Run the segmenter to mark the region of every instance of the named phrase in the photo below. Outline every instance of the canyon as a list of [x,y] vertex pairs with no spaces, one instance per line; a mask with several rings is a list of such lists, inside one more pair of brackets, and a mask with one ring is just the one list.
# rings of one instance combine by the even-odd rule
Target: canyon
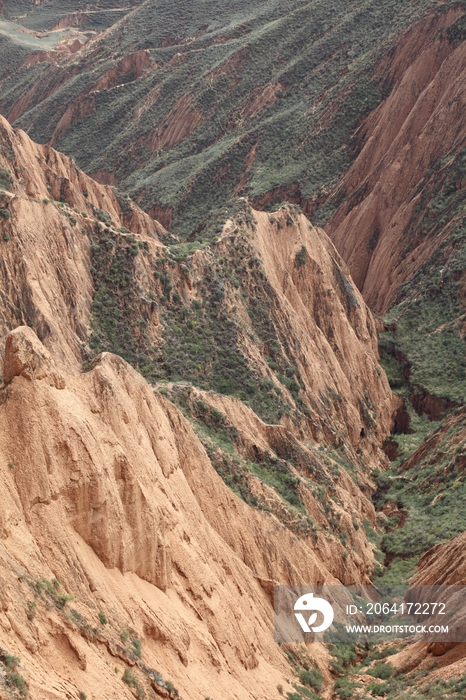
[[273,641],[273,593],[275,584],[464,584],[466,389],[464,278],[465,271],[463,82],[466,28],[463,2],[356,3],[354,9],[338,2],[234,2],[215,12],[211,1],[191,7],[158,0],[64,4],[6,0],[0,4],[0,330],[0,470],[0,698],[236,698],[310,700],[461,698],[465,691],[465,644],[293,645]]
[[[0,644],[5,654],[21,659],[19,671],[33,697],[60,697],[79,692],[108,697],[132,692],[121,680],[126,667],[136,691],[177,696],[165,680],[174,679],[180,696],[268,697],[296,673],[271,636],[273,582],[334,581],[368,581],[375,555],[364,533],[363,520],[375,523],[375,511],[370,499],[371,465],[387,459],[380,448],[397,404],[382,370],[378,370],[375,322],[327,236],[300,216],[284,208],[271,225],[268,215],[246,209],[243,230],[248,257],[262,272],[250,280],[274,301],[277,338],[286,335],[287,346],[273,352],[277,361],[296,364],[297,389],[282,384],[267,362],[263,341],[252,336],[246,301],[233,298],[236,287],[225,277],[222,307],[236,306],[238,341],[243,358],[258,376],[269,377],[268,392],[283,396],[285,411],[281,424],[266,424],[242,400],[166,381],[150,384],[119,356],[90,348],[91,329],[98,332],[93,304],[92,248],[115,238],[116,244],[105,246],[115,258],[122,239],[129,239],[135,262],[133,313],[147,313],[146,335],[157,345],[168,330],[162,320],[160,295],[157,262],[171,250],[162,242],[168,233],[135,206],[126,202],[124,215],[111,187],[98,185],[50,147],[38,146],[3,120],[1,170],[8,182],[2,196],[2,461],[2,604]],[[185,309],[209,300],[199,295],[213,259],[222,260],[234,228],[230,219],[217,239],[182,264],[173,262],[171,303],[178,292]],[[212,425],[220,426],[231,445],[209,438]],[[357,471],[353,477],[337,463],[350,455]],[[266,242],[275,225],[280,242],[271,253]],[[285,493],[270,480],[276,473],[287,486]],[[329,456],[339,434],[340,452]],[[137,647],[122,643],[128,633]],[[246,502],[234,488],[246,489]],[[313,342],[299,342],[305,333]]]

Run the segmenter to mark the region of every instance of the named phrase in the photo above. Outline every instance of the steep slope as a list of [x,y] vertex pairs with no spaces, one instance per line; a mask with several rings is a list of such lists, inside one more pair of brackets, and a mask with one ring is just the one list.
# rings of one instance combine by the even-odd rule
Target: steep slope
[[361,0],[351,3],[294,0],[285,4],[273,0],[193,3],[148,0],[73,56],[57,63],[39,62],[32,66],[17,66],[1,79],[0,111],[38,141],[47,142],[76,157],[79,165],[102,182],[110,182],[129,192],[143,208],[178,233],[186,236],[214,206],[220,206],[234,194],[247,194],[262,207],[269,201],[307,202],[310,209],[324,198],[354,158],[347,144],[360,120],[385,98],[391,87],[386,75],[373,75],[378,61],[412,23],[434,8],[442,15],[451,4],[424,0],[408,3],[380,0]]
[[[112,189],[99,186],[75,167],[69,159],[48,148],[37,147],[22,132],[13,132],[3,120],[0,127],[0,216],[2,260],[0,272],[2,296],[0,325],[2,334],[18,324],[33,324],[42,338],[46,338],[50,348],[55,344],[59,353],[75,360],[81,357],[81,345],[87,341],[90,308],[93,292],[88,239],[84,239],[76,220],[95,216],[103,205],[111,214],[116,225],[122,227],[125,222],[158,241],[158,234],[163,235],[163,228],[147,216],[126,202],[124,215]],[[72,206],[64,207],[64,199]]]
[[464,203],[463,172],[465,129],[461,115],[464,99],[463,78],[466,56],[464,40],[464,14],[458,9],[439,15],[434,15],[409,30],[390,55],[378,66],[378,70],[393,86],[390,96],[361,124],[357,137],[361,153],[340,183],[330,202],[343,202],[328,223],[328,229],[339,250],[350,266],[357,285],[370,305],[378,311],[386,311],[400,296],[400,286],[422,266],[461,223],[460,211]]
[[[217,212],[190,222],[190,235],[182,243],[112,187],[97,184],[51,148],[32,144],[26,135],[0,120],[0,349],[3,384],[0,388],[0,466],[4,486],[0,511],[0,697],[66,697],[270,698],[286,692],[290,700],[315,696],[301,679],[318,675],[317,664],[330,680],[328,653],[311,647],[308,654],[278,647],[271,639],[273,582],[368,583],[376,567],[373,541],[378,541],[388,567],[375,581],[406,579],[428,547],[436,546],[420,559],[418,581],[432,583],[449,574],[464,540],[443,541],[464,531],[463,494],[464,408],[447,417],[410,457],[420,434],[396,437],[384,449],[401,451],[401,463],[378,475],[377,514],[370,500],[375,467],[385,470],[388,461],[381,449],[390,428],[409,431],[408,421],[377,362],[378,323],[367,308],[345,264],[323,231],[311,225],[295,205],[281,205],[274,213],[255,212],[244,198],[235,198]],[[383,352],[391,383],[416,410],[437,421],[465,396],[456,370],[461,364],[462,228],[451,226],[452,236],[419,269],[403,305],[393,311],[394,323],[384,325]],[[385,649],[342,651],[339,658],[360,663],[355,676],[372,695],[404,697],[463,697],[464,649],[407,648],[391,660],[406,675],[375,685],[368,665],[384,657]],[[440,75],[447,56],[457,56],[458,8],[415,29],[397,49],[400,72],[408,45],[415,54],[428,27],[427,70]],[[152,55],[143,48],[99,74],[98,90],[103,93],[142,79],[154,69]],[[453,155],[434,184],[449,215],[461,206],[461,158]],[[324,692],[346,699],[360,694],[350,677]],[[409,326],[414,313],[424,325],[421,338]],[[67,134],[75,116],[71,109],[59,127]],[[406,357],[401,334],[417,344]],[[130,17],[104,37],[127,30]],[[453,365],[432,351],[440,344]],[[457,188],[442,191],[443,176]],[[439,293],[435,269],[440,265],[442,287]],[[427,675],[424,687],[416,681],[418,671]],[[425,416],[415,424],[427,431]],[[424,343],[432,343],[426,362]],[[352,672],[334,664],[334,672]]]
[[122,681],[123,671],[132,667],[139,698],[139,682],[150,698],[168,692],[151,668],[175,682],[181,697],[202,698],[215,691],[215,697],[269,698],[291,673],[284,654],[273,641],[271,591],[272,581],[333,580],[323,562],[303,540],[299,540],[270,515],[248,507],[221,482],[186,420],[164,399],[156,396],[142,378],[118,357],[104,353],[89,372],[77,377],[61,374],[31,329],[20,326],[7,337],[5,361],[6,384],[1,387],[1,463],[2,477],[1,540],[2,580],[0,624],[0,647],[21,660],[21,670],[33,698],[61,698],[80,689],[90,697],[131,697],[131,690]]
[[[464,130],[461,114],[465,50],[464,43],[464,13],[454,20],[434,17],[412,28],[378,69],[389,72],[394,83],[390,96],[362,122],[356,139],[359,155],[320,213],[325,218],[332,215],[327,227],[337,247],[348,264],[366,300],[378,311],[385,313],[385,329],[381,336],[381,356],[392,387],[406,402],[402,430],[389,441],[392,469],[379,475],[375,502],[382,533],[373,535],[383,553],[383,565],[374,582],[391,584],[408,580],[418,566],[412,582],[422,585],[445,583],[463,583],[460,551],[464,540],[464,408],[466,389],[464,382]],[[379,685],[378,693],[397,697],[462,697],[464,693],[464,645],[410,645],[388,660],[400,673],[397,679]],[[361,682],[370,686],[372,678],[366,675]],[[424,678],[420,689],[414,679]]]
[[[0,389],[1,544],[0,685],[10,698],[26,689],[39,700],[83,693],[89,697],[176,696],[173,683],[182,697],[267,698],[276,696],[278,684],[291,693],[300,673],[326,663],[320,651],[296,659],[272,641],[272,592],[274,582],[368,582],[376,561],[365,528],[376,521],[369,495],[372,489],[371,468],[387,461],[380,447],[390,428],[396,401],[378,364],[376,324],[329,239],[293,207],[282,207],[274,216],[253,211],[243,199],[234,202],[197,229],[189,242],[165,246],[166,231],[127,199],[118,198],[112,187],[98,185],[52,148],[32,144],[27,136],[1,121],[1,366],[4,382]],[[153,382],[153,387],[121,358],[102,350],[118,349]]]
[[[99,186],[77,170],[72,162],[48,148],[33,146],[27,137],[4,123],[4,138],[9,147],[2,167],[12,192],[5,191],[2,215],[3,304],[1,309],[4,333],[18,325],[29,323],[68,374],[90,366],[102,349],[119,353],[172,397],[192,421],[225,482],[253,507],[270,509],[292,532],[310,537],[317,549],[329,550],[321,529],[332,531],[332,547],[338,552],[331,569],[347,579],[364,577],[373,564],[371,549],[359,527],[364,519],[374,521],[374,511],[368,500],[371,467],[387,460],[380,447],[390,428],[396,402],[377,363],[377,337],[373,318],[345,275],[344,266],[324,233],[314,229],[303,216],[285,207],[273,217],[252,212],[243,200],[224,211],[224,220],[209,220],[191,243],[165,247],[155,235],[164,236],[164,230],[128,201],[123,201],[126,222],[143,233],[133,234],[120,225],[123,214],[111,188]],[[201,393],[196,387],[238,397],[236,401]],[[271,232],[280,242],[271,256],[267,241]],[[65,202],[40,197],[50,189]],[[254,434],[244,437],[244,425],[256,423]],[[345,557],[346,565],[341,563],[348,539],[354,546]],[[349,468],[354,481],[343,472]]]
[[[464,250],[464,138],[461,115],[464,54],[464,15],[461,3],[411,3],[401,11],[390,3],[352,8],[330,27],[329,9],[314,3],[289,7],[288,15],[274,3],[230,5],[223,19],[204,25],[213,8],[204,4],[191,9],[146,2],[70,59],[9,70],[2,92],[2,110],[38,136],[63,146],[101,179],[128,187],[147,211],[189,236],[214,205],[221,205],[233,193],[249,192],[261,208],[289,194],[322,222],[332,215],[328,230],[367,300],[380,313],[392,308],[384,349],[404,359],[412,394],[439,397],[445,406],[462,403],[466,397],[463,294]],[[116,334],[129,353],[126,358],[151,370],[145,350],[132,346],[120,327]],[[342,172],[349,168],[341,183],[332,187]]]
[[[52,150],[31,145],[28,156],[20,149],[29,142],[26,136],[4,124],[5,158],[2,165],[9,191],[3,194],[2,225],[5,290],[11,285],[12,272],[18,264],[21,275],[15,274],[16,294],[13,305],[5,298],[3,327],[34,322],[44,343],[52,349],[56,336],[62,353],[70,343],[74,356],[87,361],[103,349],[118,352],[151,379],[183,380],[249,401],[252,408],[269,421],[281,419],[299,437],[310,433],[317,442],[338,447],[347,439],[347,447],[370,463],[390,428],[394,402],[385,377],[377,363],[377,331],[369,311],[348,278],[346,268],[323,232],[313,228],[305,217],[286,207],[273,216],[253,212],[242,199],[226,208],[220,218],[209,219],[190,243],[165,246],[155,236],[164,234],[163,229],[127,200],[122,200],[123,211],[112,189],[90,184],[72,163]],[[49,256],[54,251],[50,273],[57,286],[51,293],[58,301],[53,305],[48,289],[41,290],[37,280],[40,258]],[[47,223],[48,235],[55,239],[54,247],[43,243],[42,233],[24,225],[27,220]],[[80,272],[69,269],[64,280],[62,268],[72,250]],[[64,326],[73,328],[75,335],[72,340],[56,327],[62,317]],[[47,159],[62,168],[61,177],[52,171]],[[62,198],[63,202],[44,201],[43,193]],[[272,255],[268,241],[272,235],[277,241]],[[63,314],[56,315],[56,305],[63,299]],[[120,225],[123,219],[131,227],[134,234]],[[26,170],[24,158],[31,158]]]
[[416,408],[438,419],[447,407],[464,404],[466,393],[465,377],[464,316],[465,223],[464,152],[466,134],[462,117],[464,97],[463,80],[466,54],[464,13],[459,7],[430,17],[411,28],[393,49],[378,65],[377,72],[393,85],[390,95],[360,124],[355,140],[358,155],[354,163],[327,200],[317,218],[329,219],[326,227],[339,252],[348,264],[357,285],[366,300],[375,311],[386,314],[387,327],[382,337],[383,360],[395,389],[403,388],[406,401],[412,397]]

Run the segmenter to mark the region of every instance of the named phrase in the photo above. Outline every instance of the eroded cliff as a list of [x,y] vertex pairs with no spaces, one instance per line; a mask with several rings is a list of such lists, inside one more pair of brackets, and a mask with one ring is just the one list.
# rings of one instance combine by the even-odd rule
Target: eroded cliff
[[[370,499],[372,466],[387,461],[381,449],[397,405],[378,363],[376,324],[329,239],[293,208],[283,207],[273,216],[253,211],[243,199],[226,208],[222,217],[206,220],[188,243],[165,246],[166,231],[111,188],[97,185],[53,149],[36,145],[2,121],[1,300],[2,362],[0,466],[2,470],[0,659],[6,689],[19,693],[22,677],[32,698],[56,698],[83,692],[89,697],[176,695],[171,680],[182,697],[270,698],[280,686],[292,693],[300,672],[320,665],[327,674],[324,652],[315,649],[296,660],[272,641],[272,595],[274,582],[367,582],[376,560],[363,525],[376,522]],[[141,372],[107,350],[120,348]]]
[[[138,662],[136,638],[142,647],[142,663],[161,672],[164,679],[174,679],[182,697],[204,697],[215,690],[216,697],[269,697],[291,669],[271,637],[271,588],[274,580],[333,580],[322,557],[268,514],[247,506],[222,483],[186,419],[165,399],[156,396],[141,376],[118,357],[104,353],[88,373],[55,381],[58,373],[31,328],[19,327],[7,337],[5,371],[10,381],[1,389],[1,461],[3,490],[1,515],[2,599],[0,646],[20,658],[32,697],[52,698],[83,690],[90,697],[113,697],[130,693],[122,682],[124,667],[132,667],[144,688],[150,686],[150,676]],[[99,624],[99,611],[109,622]],[[75,597],[66,602],[65,593]]]
[[328,223],[327,229],[343,257],[349,265],[356,283],[371,307],[378,311],[386,311],[400,296],[400,286],[418,270],[449,235],[451,226],[457,227],[456,199],[462,199],[463,182],[462,169],[464,130],[462,121],[463,87],[466,47],[463,39],[464,13],[458,6],[445,13],[431,15],[427,20],[412,27],[378,66],[377,71],[392,88],[389,96],[364,120],[355,136],[360,150],[356,160],[340,183],[333,197],[335,202],[343,202]]

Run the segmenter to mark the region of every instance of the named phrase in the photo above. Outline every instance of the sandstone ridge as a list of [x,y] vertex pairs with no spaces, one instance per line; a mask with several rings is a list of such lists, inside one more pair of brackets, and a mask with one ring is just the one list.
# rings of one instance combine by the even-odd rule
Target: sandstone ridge
[[[216,697],[266,698],[275,693],[278,682],[285,687],[290,668],[271,635],[272,611],[269,582],[335,581],[317,551],[295,536],[271,515],[248,507],[223,484],[187,421],[164,397],[157,397],[143,379],[121,359],[105,352],[87,374],[67,377],[67,387],[59,389],[39,378],[36,358],[49,356],[35,339],[33,353],[23,354],[22,371],[1,388],[0,468],[5,489],[2,496],[0,557],[2,564],[0,646],[21,658],[21,667],[33,698],[58,698],[82,688],[91,697],[132,696],[121,679],[125,666],[131,667],[147,693],[152,682],[144,667],[156,668],[164,679],[175,679],[181,697],[202,698],[214,688]],[[7,347],[31,348],[33,332],[28,328],[18,328],[7,338]],[[131,629],[131,635],[142,643],[142,665],[121,638],[121,629]],[[98,611],[102,611],[109,623],[100,625]]]
[[[88,697],[131,697],[131,688],[121,680],[126,667],[135,686],[148,694],[175,696],[170,680],[186,698],[270,698],[279,684],[290,691],[298,677],[272,635],[273,583],[368,582],[376,560],[362,522],[376,523],[371,501],[371,467],[386,460],[380,447],[390,428],[395,401],[377,361],[377,326],[330,240],[295,209],[283,206],[273,217],[254,211],[241,199],[223,220],[200,232],[200,238],[183,244],[163,245],[164,229],[126,201],[124,217],[116,192],[93,182],[54,149],[37,146],[2,121],[1,268],[3,295],[0,302],[3,378],[0,394],[0,468],[4,485],[0,515],[0,648],[22,660],[18,671],[39,700],[86,693]],[[244,385],[233,385],[233,393],[245,392],[245,400],[227,395],[224,382],[230,360],[244,373]],[[134,352],[131,360],[151,378],[152,386],[122,358],[108,351],[123,339]],[[270,406],[282,408],[275,424],[259,418],[258,390]],[[306,663],[328,669],[322,652],[316,649]],[[211,378],[224,391],[210,392],[195,384]],[[200,355],[195,341],[186,349],[180,341],[208,337]],[[186,365],[171,364],[186,357]]]
[[[373,310],[384,313],[399,297],[399,289],[429,258],[449,234],[450,220],[457,212],[430,210],[430,203],[443,187],[448,171],[443,166],[460,160],[464,141],[462,78],[466,59],[466,44],[455,37],[462,20],[461,8],[452,8],[448,12],[433,14],[409,29],[393,51],[380,62],[377,72],[391,87],[390,95],[362,122],[356,136],[359,152],[354,163],[342,179],[333,195],[335,203],[345,199],[325,227],[350,268],[356,284]],[[455,190],[462,190],[463,184],[459,176],[452,185]],[[428,231],[432,225],[438,223],[433,234]]]

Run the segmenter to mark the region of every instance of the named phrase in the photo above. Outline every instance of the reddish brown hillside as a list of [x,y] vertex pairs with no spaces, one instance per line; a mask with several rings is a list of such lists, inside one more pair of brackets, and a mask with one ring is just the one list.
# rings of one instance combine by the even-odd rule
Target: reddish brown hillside
[[[422,264],[445,237],[449,216],[435,231],[435,236],[426,234],[426,223],[421,214],[426,209],[447,162],[454,160],[466,143],[464,73],[466,66],[466,43],[462,43],[462,17],[459,8],[442,15],[434,15],[409,30],[393,52],[379,64],[378,73],[387,83],[394,82],[390,96],[370,114],[361,126],[357,137],[361,150],[355,162],[341,182],[333,196],[343,202],[326,227],[339,251],[349,265],[355,281],[370,305],[378,311],[385,311],[396,298],[398,287]],[[459,177],[454,184],[456,190],[464,188],[464,178]],[[428,218],[435,220],[439,212],[431,211]]]
[[[304,428],[319,443],[350,446],[370,461],[380,459],[379,448],[391,426],[391,417],[396,401],[378,364],[376,323],[348,276],[348,270],[323,231],[313,228],[305,217],[284,208],[271,217],[263,213],[247,213],[249,229],[241,211],[221,227],[221,236],[177,248],[164,246],[159,239],[165,230],[128,200],[119,201],[111,187],[100,186],[76,168],[71,160],[48,147],[34,145],[24,133],[14,130],[2,119],[3,153],[0,163],[8,189],[1,195],[3,275],[3,286],[12,296],[12,304],[0,307],[5,331],[17,325],[33,323],[45,345],[67,355],[72,347],[74,361],[86,359],[86,352],[118,348],[119,355],[129,348],[115,343],[114,318],[107,315],[115,296],[121,294],[114,313],[126,322],[119,326],[118,334],[131,330],[128,342],[137,342],[140,353],[130,360],[153,365],[152,377],[187,380],[203,388],[214,361],[222,380],[208,387],[227,393],[244,393],[246,378],[224,390],[229,373],[225,368],[230,359],[223,344],[210,362],[209,343],[226,344],[226,330],[242,368],[246,362],[251,380],[264,386],[264,397],[294,409],[304,405],[306,418],[297,432],[302,437]],[[193,366],[193,357],[205,335],[205,350]],[[196,308],[208,310],[209,316],[195,316]],[[116,254],[127,251],[132,254],[121,261]],[[123,222],[140,236],[136,241]],[[234,335],[226,321],[234,319]],[[250,397],[257,396],[256,386],[252,386]],[[276,239],[273,250],[269,246],[270,237]],[[239,274],[244,293],[239,295]],[[203,332],[202,321],[210,324]],[[47,281],[40,275],[47,269]],[[69,260],[68,247],[74,252]]]
[[[37,146],[2,120],[0,220],[1,285],[0,312],[0,472],[3,488],[0,498],[0,695],[20,682],[38,700],[78,696],[102,699],[120,697],[177,698],[172,682],[183,699],[267,700],[278,695],[277,685],[290,694],[299,677],[272,635],[274,583],[332,582],[367,583],[376,561],[364,525],[375,522],[369,467],[386,462],[380,446],[390,428],[394,399],[377,359],[377,326],[327,235],[287,206],[273,216],[251,211],[241,199],[237,210],[210,239],[166,247],[159,239],[165,231],[128,200],[120,204],[112,188],[98,185],[52,148]],[[181,380],[195,358],[193,379],[201,383],[213,364],[219,365],[228,379],[254,391],[245,400],[198,389],[194,381],[164,381],[152,386],[117,354],[96,351],[117,340],[115,329],[131,342],[136,337],[155,372],[178,365]],[[281,401],[281,421],[271,425],[258,418],[262,402]],[[321,650],[306,665],[324,664]]]

